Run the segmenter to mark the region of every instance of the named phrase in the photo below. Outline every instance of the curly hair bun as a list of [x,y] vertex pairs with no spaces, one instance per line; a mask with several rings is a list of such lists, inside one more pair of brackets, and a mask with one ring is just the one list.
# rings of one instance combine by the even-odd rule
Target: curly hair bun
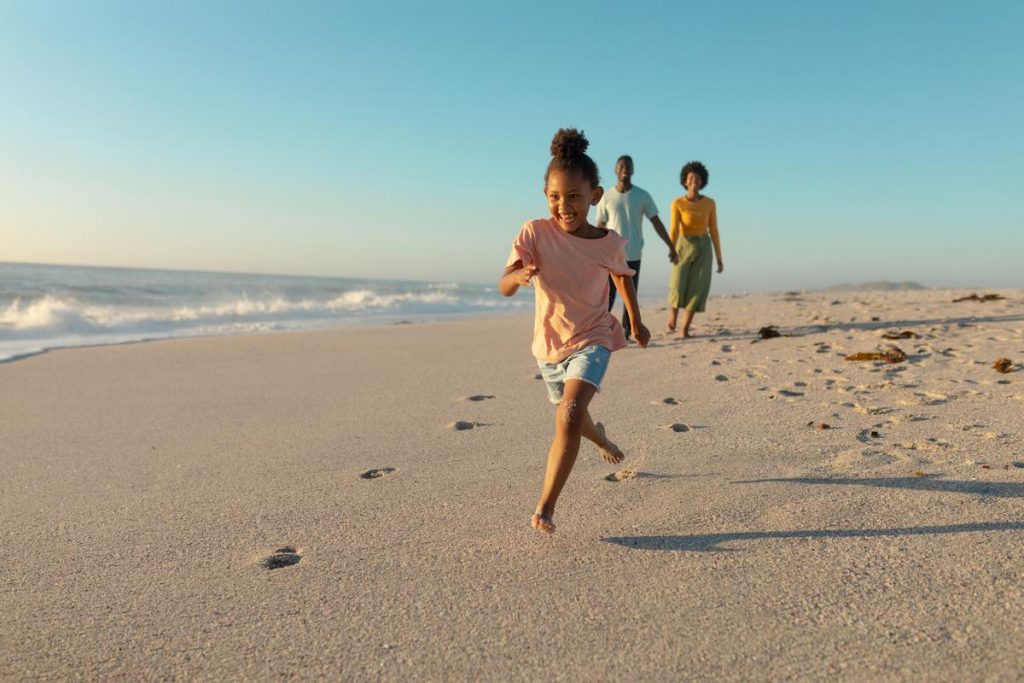
[[553,157],[561,159],[566,159],[579,157],[584,155],[589,146],[589,142],[586,138],[583,132],[574,128],[568,129],[563,128],[558,130],[551,142],[550,150]]

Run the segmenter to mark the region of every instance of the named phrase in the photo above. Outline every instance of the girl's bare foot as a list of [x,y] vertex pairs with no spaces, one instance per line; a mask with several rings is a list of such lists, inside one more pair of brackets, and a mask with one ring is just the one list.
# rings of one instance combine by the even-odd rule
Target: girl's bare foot
[[550,516],[538,510],[532,515],[531,522],[531,526],[539,532],[550,534],[555,532],[555,526]]
[[625,457],[617,445],[612,442],[607,438],[605,430],[602,423],[596,423],[594,426],[597,433],[602,442],[598,446],[602,459],[611,464],[616,464],[622,461]]

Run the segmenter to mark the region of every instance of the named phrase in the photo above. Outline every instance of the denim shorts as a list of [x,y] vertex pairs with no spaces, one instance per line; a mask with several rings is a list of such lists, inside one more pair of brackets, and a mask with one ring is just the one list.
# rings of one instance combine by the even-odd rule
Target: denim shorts
[[592,385],[599,391],[601,382],[607,370],[611,354],[609,350],[599,345],[592,345],[583,348],[559,362],[549,362],[538,360],[538,366],[546,386],[550,401],[554,404],[560,403],[563,397],[566,380],[578,380],[586,382]]

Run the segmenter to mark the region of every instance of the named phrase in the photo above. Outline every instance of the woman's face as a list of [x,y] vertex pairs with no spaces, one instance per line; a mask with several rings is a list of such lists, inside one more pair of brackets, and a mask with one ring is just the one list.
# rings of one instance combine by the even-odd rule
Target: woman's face
[[685,188],[692,194],[697,194],[701,188],[702,181],[700,175],[693,171],[689,171],[686,176],[685,181]]

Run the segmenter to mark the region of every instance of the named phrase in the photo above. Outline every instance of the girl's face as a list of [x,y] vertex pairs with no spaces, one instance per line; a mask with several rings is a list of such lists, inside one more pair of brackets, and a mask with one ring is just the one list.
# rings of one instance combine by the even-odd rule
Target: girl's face
[[702,181],[700,175],[695,172],[691,171],[686,174],[685,185],[686,189],[692,194],[697,194],[701,188]]
[[589,207],[597,204],[603,193],[602,188],[592,186],[581,173],[554,169],[549,174],[544,190],[551,214],[560,228],[569,233],[574,233],[587,223]]

